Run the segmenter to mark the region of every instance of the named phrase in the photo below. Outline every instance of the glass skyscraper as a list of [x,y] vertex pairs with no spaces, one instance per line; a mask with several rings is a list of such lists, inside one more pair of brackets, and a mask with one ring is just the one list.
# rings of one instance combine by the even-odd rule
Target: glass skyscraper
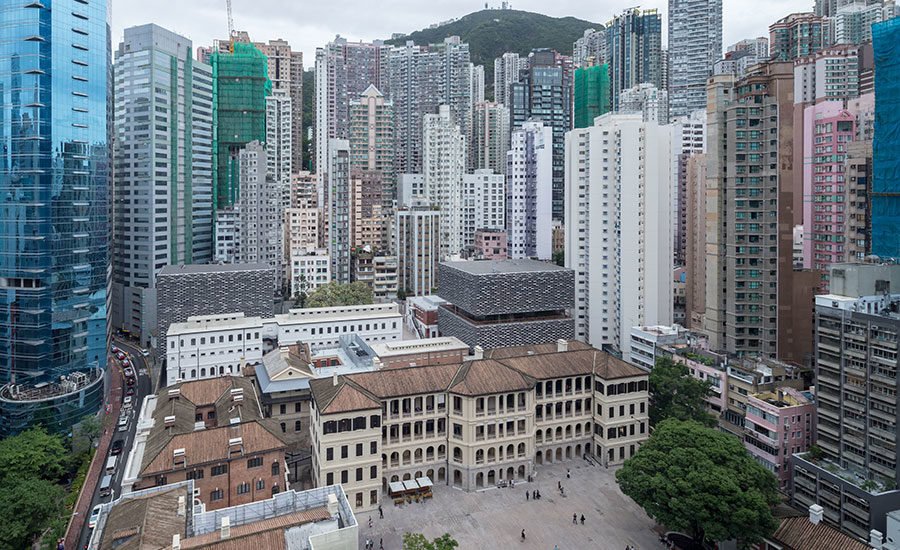
[[0,386],[0,437],[16,433],[32,424],[41,423],[51,430],[65,430],[85,415],[97,411],[102,402],[107,341],[107,310],[110,173],[109,136],[110,37],[107,0],[63,0],[19,1],[1,0],[0,19],[5,25],[0,47],[0,135],[3,150],[0,159]]

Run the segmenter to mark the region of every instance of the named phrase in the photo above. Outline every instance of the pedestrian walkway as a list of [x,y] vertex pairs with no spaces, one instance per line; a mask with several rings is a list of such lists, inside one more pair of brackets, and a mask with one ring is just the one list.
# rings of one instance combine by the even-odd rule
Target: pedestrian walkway
[[[614,470],[589,465],[581,459],[566,463],[538,466],[536,480],[532,483],[517,482],[514,488],[492,488],[470,493],[444,485],[434,486],[434,497],[423,503],[414,503],[396,506],[385,496],[383,503],[384,520],[380,518],[377,510],[358,515],[360,548],[364,547],[366,540],[374,540],[376,550],[382,540],[385,550],[402,549],[402,537],[405,532],[420,532],[431,540],[447,532],[465,549],[494,548],[552,549],[556,544],[560,550],[578,550],[588,548],[620,550],[631,544],[637,550],[657,550],[660,546],[654,522],[630,499],[622,494],[615,482]],[[540,491],[542,497],[536,501],[530,497],[532,491]],[[520,535],[522,529],[526,529],[526,540],[522,541]],[[561,496],[557,483],[562,485],[566,496]],[[573,523],[573,514],[577,514],[577,523]],[[367,527],[371,516],[373,528]],[[567,479],[567,468],[572,476]]]

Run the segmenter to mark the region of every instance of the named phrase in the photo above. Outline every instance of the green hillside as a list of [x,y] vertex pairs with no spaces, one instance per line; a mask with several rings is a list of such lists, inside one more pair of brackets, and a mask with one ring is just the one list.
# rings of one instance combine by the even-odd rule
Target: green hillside
[[511,10],[482,10],[465,16],[456,21],[436,28],[416,31],[400,39],[385,41],[389,44],[403,44],[409,39],[420,45],[442,42],[445,37],[456,35],[469,44],[472,62],[485,66],[485,85],[491,95],[493,84],[493,60],[508,51],[526,55],[534,48],[549,48],[571,56],[573,42],[581,37],[585,29],[603,27],[601,23],[593,23],[572,17],[556,18],[530,12]]

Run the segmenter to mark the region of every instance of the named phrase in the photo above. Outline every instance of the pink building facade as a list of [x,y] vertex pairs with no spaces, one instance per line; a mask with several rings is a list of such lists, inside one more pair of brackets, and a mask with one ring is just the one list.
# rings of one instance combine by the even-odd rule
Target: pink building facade
[[803,268],[826,271],[831,264],[847,261],[844,226],[845,220],[844,190],[845,184],[844,166],[848,143],[854,139],[856,122],[856,117],[844,107],[842,101],[825,101],[805,107],[803,115],[803,198],[803,223],[804,227],[803,250]]
[[771,392],[751,394],[748,399],[744,428],[744,444],[750,454],[760,463],[775,474],[782,489],[790,489],[791,471],[791,455],[809,450],[811,443],[814,409],[814,403],[801,392],[792,388],[784,387]]
[[477,259],[492,260],[504,260],[508,259],[507,250],[508,239],[506,231],[496,231],[480,230],[475,232],[474,239],[475,256]]
[[712,394],[707,400],[709,407],[709,412],[719,418],[727,406],[728,380],[727,372],[724,367],[724,358],[708,351],[695,348],[693,352],[686,349],[679,349],[673,356],[673,360],[687,366],[691,376],[699,380],[710,381]]

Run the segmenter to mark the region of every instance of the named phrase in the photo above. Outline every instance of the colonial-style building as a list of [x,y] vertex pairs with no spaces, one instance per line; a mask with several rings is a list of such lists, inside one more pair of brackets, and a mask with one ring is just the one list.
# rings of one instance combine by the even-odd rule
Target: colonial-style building
[[603,465],[617,465],[633,455],[648,436],[648,372],[579,342],[559,341],[555,344],[528,345],[481,351],[462,363],[397,368],[310,380],[311,406],[312,479],[317,486],[341,482],[355,511],[376,509],[390,482],[428,476],[436,483],[450,484],[465,490],[475,490],[509,480],[524,480],[533,474],[535,465],[563,461],[587,455]]

